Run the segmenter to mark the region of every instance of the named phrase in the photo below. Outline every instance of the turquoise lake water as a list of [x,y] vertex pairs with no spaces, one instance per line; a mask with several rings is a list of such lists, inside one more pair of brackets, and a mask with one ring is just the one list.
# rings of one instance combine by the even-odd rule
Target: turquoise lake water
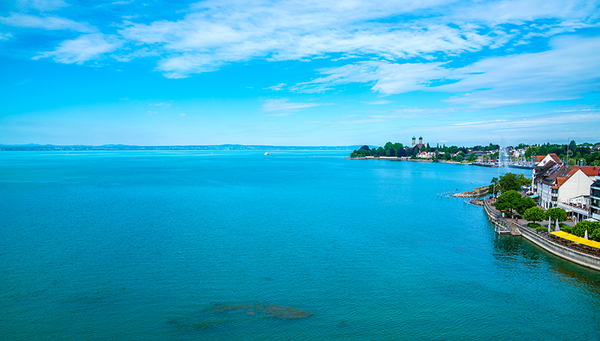
[[[345,160],[346,152],[273,152],[267,157],[261,152],[150,151],[144,152],[0,152],[0,340],[463,340],[467,339],[522,340],[599,340],[600,327],[600,274],[556,258],[519,237],[496,236],[481,207],[465,204],[462,199],[438,197],[439,192],[464,191],[488,184],[492,177],[510,170],[446,164]],[[237,309],[219,309],[228,303]]]

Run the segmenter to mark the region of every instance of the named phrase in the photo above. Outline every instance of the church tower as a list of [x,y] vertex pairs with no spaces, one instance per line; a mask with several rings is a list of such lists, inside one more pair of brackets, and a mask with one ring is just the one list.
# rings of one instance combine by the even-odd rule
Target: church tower
[[412,141],[412,147],[414,148],[416,145],[416,138],[417,137],[413,136]]

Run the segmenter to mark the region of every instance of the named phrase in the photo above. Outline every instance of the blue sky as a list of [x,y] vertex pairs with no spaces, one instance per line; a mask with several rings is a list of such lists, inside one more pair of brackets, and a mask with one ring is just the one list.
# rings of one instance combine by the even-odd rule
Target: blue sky
[[398,1],[181,1],[20,0],[0,3],[0,86],[3,101],[0,110],[0,144],[105,144],[114,143],[148,145],[210,144],[325,145],[382,145],[389,141],[410,143],[410,137],[422,135],[429,144],[472,145],[504,142],[510,144],[600,140],[600,1],[560,0],[455,1],[445,0]]

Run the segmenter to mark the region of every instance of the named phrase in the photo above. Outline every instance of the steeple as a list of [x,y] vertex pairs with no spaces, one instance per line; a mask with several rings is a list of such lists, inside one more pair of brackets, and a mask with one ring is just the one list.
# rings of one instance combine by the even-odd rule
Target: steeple
[[416,145],[416,138],[414,135],[412,138],[412,147],[414,148]]

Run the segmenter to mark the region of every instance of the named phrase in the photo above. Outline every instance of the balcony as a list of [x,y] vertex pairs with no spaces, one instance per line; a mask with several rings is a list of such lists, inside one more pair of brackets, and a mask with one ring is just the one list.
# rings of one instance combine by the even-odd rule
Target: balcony
[[585,216],[589,216],[589,207],[580,205],[575,205],[564,203],[558,203],[558,207],[559,207],[563,209],[567,212],[572,212],[580,214]]

